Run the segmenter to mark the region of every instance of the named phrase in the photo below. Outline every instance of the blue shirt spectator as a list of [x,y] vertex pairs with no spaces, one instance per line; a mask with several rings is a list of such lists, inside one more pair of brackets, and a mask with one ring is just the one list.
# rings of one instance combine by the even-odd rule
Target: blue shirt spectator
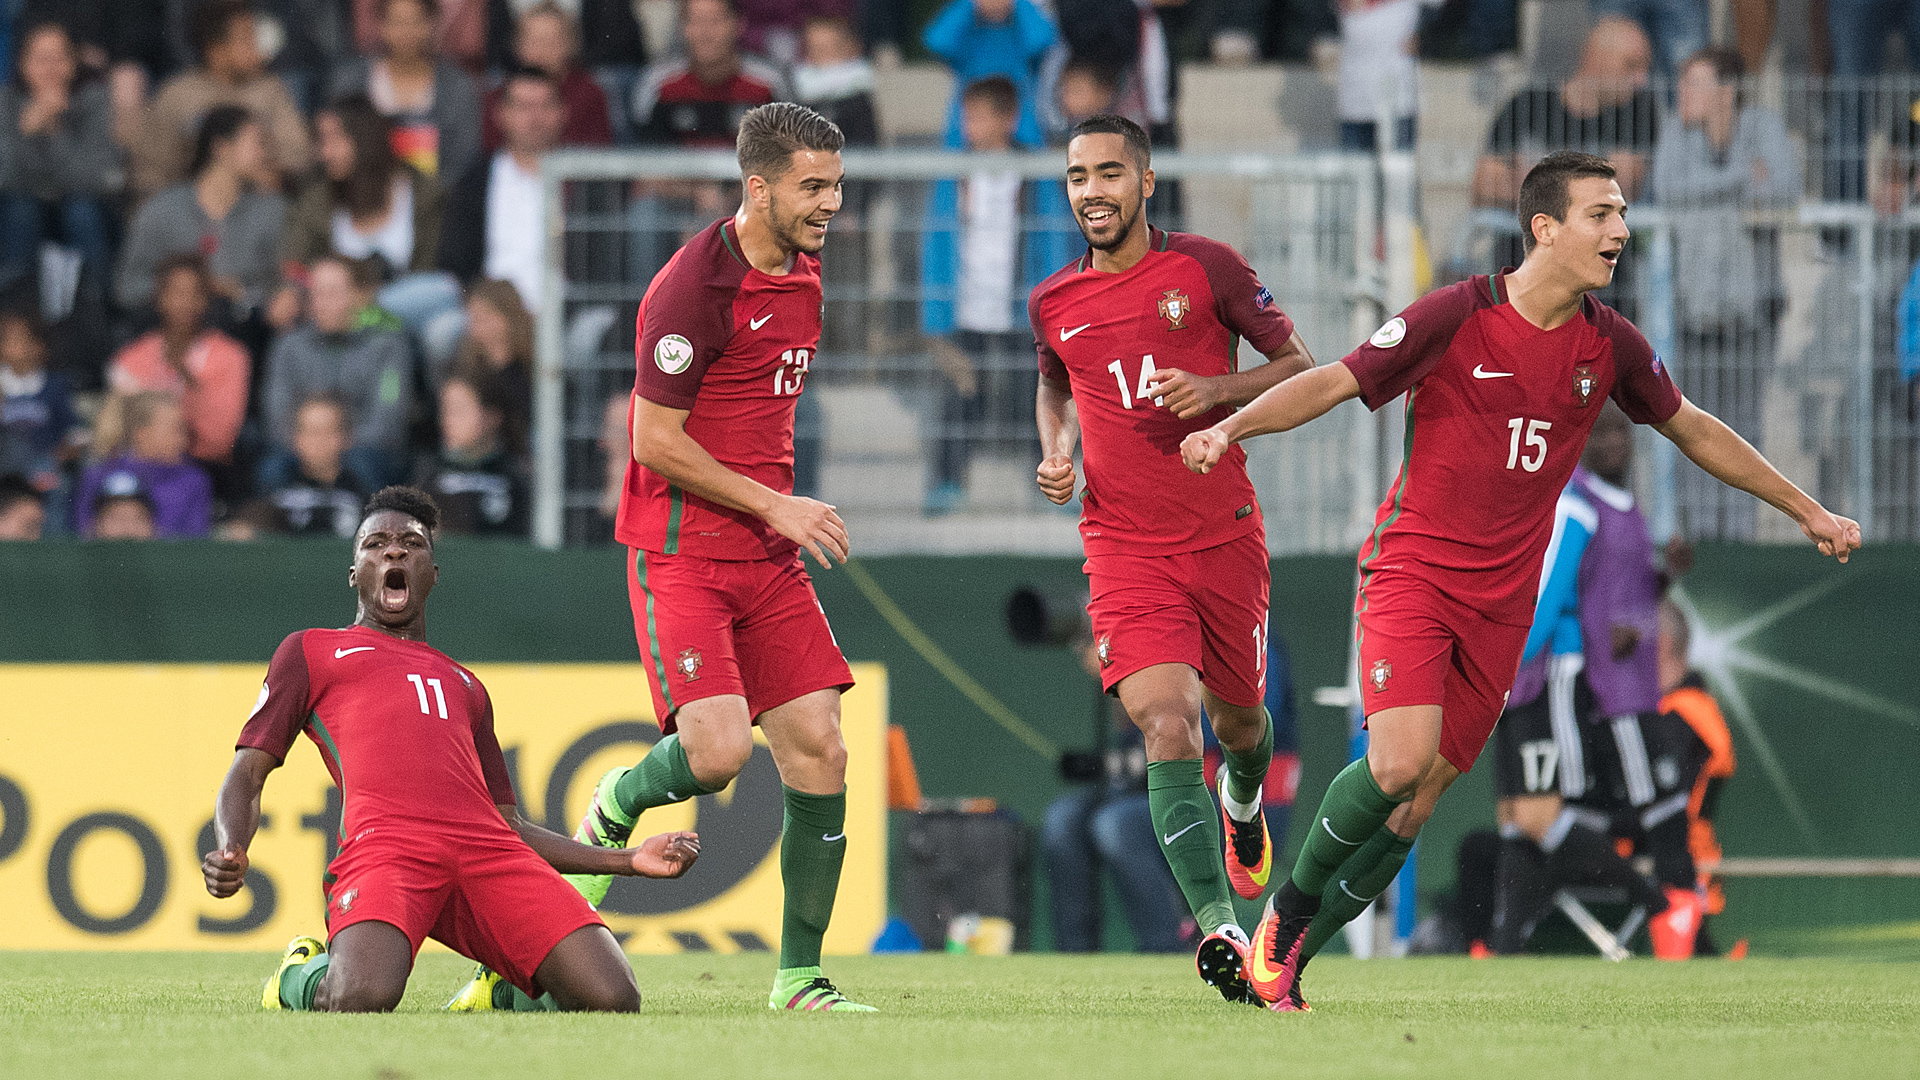
[[45,339],[33,317],[19,312],[0,313],[0,475],[19,474],[44,493],[58,486],[62,459],[70,456],[81,431],[72,405],[70,385],[64,373],[47,371]]
[[1003,75],[1015,84],[1020,100],[1020,117],[1014,140],[1025,147],[1042,147],[1043,135],[1035,107],[1036,68],[1057,39],[1057,30],[1047,16],[1030,0],[954,0],[926,26],[922,43],[951,67],[956,78],[956,92],[950,105],[944,140],[946,147],[959,150],[964,144],[960,113],[963,88],[988,76]]

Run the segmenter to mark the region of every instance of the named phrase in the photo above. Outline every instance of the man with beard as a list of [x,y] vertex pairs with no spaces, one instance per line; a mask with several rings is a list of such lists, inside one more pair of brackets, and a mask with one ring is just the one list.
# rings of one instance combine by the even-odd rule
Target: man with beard
[[[1225,243],[1150,227],[1142,210],[1155,185],[1147,134],[1125,117],[1098,114],[1075,126],[1068,144],[1067,192],[1089,250],[1034,289],[1028,307],[1042,374],[1036,409],[1042,452],[1037,484],[1053,503],[1066,504],[1079,486],[1072,455],[1084,432],[1082,534],[1090,586],[1089,609],[1104,690],[1115,695],[1145,736],[1149,811],[1163,851],[1203,936],[1196,959],[1201,978],[1230,1001],[1259,1004],[1242,974],[1249,940],[1235,920],[1229,889],[1256,899],[1266,886],[1272,853],[1261,806],[1262,783],[1272,758],[1273,726],[1263,706],[1269,581],[1262,517],[1239,450],[1197,485],[1180,464],[1179,442],[1313,363],[1305,345],[1242,257]],[[1201,764],[1203,704],[1225,754],[1218,781],[1227,843],[1225,867]],[[1236,357],[1243,337],[1269,362],[1242,373]]]

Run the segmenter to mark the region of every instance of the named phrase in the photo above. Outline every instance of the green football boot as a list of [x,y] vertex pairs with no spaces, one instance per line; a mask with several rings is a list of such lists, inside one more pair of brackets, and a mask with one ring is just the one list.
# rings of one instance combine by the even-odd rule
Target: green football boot
[[769,999],[769,1009],[801,1012],[822,1011],[834,1011],[852,1013],[871,1013],[879,1011],[874,1007],[854,1002],[844,996],[822,973],[818,966],[777,970],[774,986]]
[[[637,817],[623,813],[614,797],[615,785],[629,770],[629,766],[619,766],[606,772],[596,784],[591,804],[575,832],[574,838],[577,842],[595,847],[614,848],[626,847]],[[603,901],[612,883],[612,875],[569,874],[563,876],[597,909]]]

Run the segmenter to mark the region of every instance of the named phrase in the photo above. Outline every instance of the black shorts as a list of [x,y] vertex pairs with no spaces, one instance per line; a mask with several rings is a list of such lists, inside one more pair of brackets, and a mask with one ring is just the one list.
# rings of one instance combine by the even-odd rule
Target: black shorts
[[1585,750],[1593,782],[1578,803],[1616,818],[1616,831],[1629,834],[1635,829],[1650,829],[1685,812],[1695,779],[1709,757],[1708,748],[1687,723],[1676,714],[1649,712],[1611,717],[1595,716],[1582,727],[1586,735]]
[[1582,799],[1593,785],[1588,769],[1582,719],[1594,715],[1598,704],[1583,674],[1584,660],[1578,653],[1551,657],[1545,689],[1532,701],[1507,707],[1495,729],[1495,778],[1497,798],[1556,794],[1571,801]]

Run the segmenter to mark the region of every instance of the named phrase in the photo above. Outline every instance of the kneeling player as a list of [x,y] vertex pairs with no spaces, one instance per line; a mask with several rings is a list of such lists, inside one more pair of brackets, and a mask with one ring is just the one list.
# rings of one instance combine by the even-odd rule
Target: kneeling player
[[243,884],[264,782],[303,730],[312,738],[343,796],[342,844],[326,875],[329,945],[309,937],[296,938],[263,992],[262,1007],[348,1012],[392,1010],[400,1001],[417,951],[428,936],[488,966],[508,984],[479,1007],[634,1011],[641,1002],[631,968],[611,932],[560,872],[678,877],[698,858],[698,838],[686,832],[656,835],[634,850],[585,846],[535,825],[519,813],[494,730],[490,698],[473,674],[425,643],[425,602],[437,579],[432,538],[439,514],[430,497],[414,488],[388,488],[373,496],[359,530],[349,582],[358,594],[358,615],[349,629],[296,631],[279,646],[216,803],[217,847],[202,862],[207,888],[217,898],[231,897]]

